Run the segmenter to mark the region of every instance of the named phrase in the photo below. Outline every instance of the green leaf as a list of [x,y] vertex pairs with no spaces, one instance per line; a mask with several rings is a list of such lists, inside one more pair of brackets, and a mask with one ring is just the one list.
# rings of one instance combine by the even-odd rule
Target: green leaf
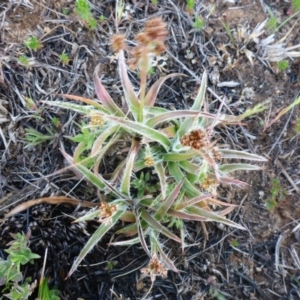
[[169,238],[180,243],[181,243],[181,239],[171,232],[159,222],[155,219],[143,208],[141,210],[141,216],[152,228],[168,237]]
[[106,115],[101,113],[97,113],[101,116],[108,119],[113,122],[118,123],[116,124],[122,125],[122,127],[133,131],[138,134],[139,134],[159,143],[167,150],[171,145],[171,144],[167,136],[154,129],[151,128],[143,124],[138,123],[134,121],[128,120],[128,119],[111,116]]
[[118,55],[119,70],[120,78],[121,80],[124,93],[126,102],[131,111],[133,115],[135,120],[139,120],[139,109],[141,104],[136,95],[133,89],[127,73],[127,67],[125,61],[124,54],[125,53],[121,50]]
[[184,152],[186,153],[180,153],[172,152],[165,154],[162,155],[162,159],[165,161],[174,162],[178,162],[185,161],[189,159],[193,158],[199,155],[196,151],[192,150],[188,151]]
[[178,110],[174,111],[170,111],[153,117],[147,120],[146,125],[153,128],[160,123],[171,120],[188,117],[192,117],[196,118],[203,117],[208,118],[215,119],[215,116],[205,113],[200,113],[199,111],[185,110]]
[[223,158],[236,159],[241,159],[254,161],[258,161],[265,162],[268,160],[263,157],[255,154],[253,154],[243,151],[232,150],[226,149],[219,149],[219,151],[221,154]]
[[98,76],[99,70],[99,65],[97,65],[94,72],[94,78],[95,90],[98,97],[98,98],[108,111],[112,114],[117,116],[124,117],[124,113],[121,110],[115,103],[106,90],[101,83]]
[[120,127],[118,126],[120,125],[113,125],[115,126],[111,126],[102,132],[97,138],[94,143],[92,147],[91,153],[91,157],[98,155],[103,146],[104,143],[108,137],[117,132]]
[[86,115],[93,113],[97,113],[99,111],[95,111],[93,106],[85,106],[71,103],[67,102],[53,101],[40,101],[42,102],[49,105],[62,108],[68,109],[85,114]]
[[167,179],[166,172],[164,166],[162,162],[158,162],[160,163],[156,163],[154,167],[157,174],[159,178],[160,188],[161,193],[163,201],[166,197],[167,185],[166,183]]
[[201,195],[200,191],[196,188],[194,186],[185,176],[181,171],[177,164],[174,162],[168,162],[168,169],[170,173],[175,179],[178,183],[179,182],[183,179],[184,179],[183,186],[183,190],[189,198],[190,197],[196,197]]
[[110,222],[108,223],[102,223],[99,227],[94,233],[81,251],[79,255],[74,262],[67,276],[69,278],[78,267],[80,263],[85,257],[94,247],[102,238],[116,223],[122,216],[126,210],[126,206],[120,206],[117,211],[111,218]]
[[246,171],[253,170],[260,170],[264,168],[259,166],[254,165],[239,163],[234,164],[234,163],[232,164],[224,164],[220,166],[219,167],[219,171],[226,173],[233,172],[239,170],[248,170]]
[[[93,100],[79,96],[73,95],[63,94],[58,95],[60,96],[71,100],[80,101],[94,107],[95,108],[100,111],[105,113],[109,113],[107,109],[103,107],[104,106],[100,104]],[[51,102],[48,103],[51,105]]]
[[207,221],[211,221],[225,224],[226,225],[239,229],[244,230],[246,230],[247,229],[237,223],[234,222],[225,218],[226,217],[221,216],[215,212],[211,212],[204,209],[203,209],[196,207],[192,206],[194,207],[190,207],[186,208],[186,211],[193,214],[203,217],[207,219]]
[[130,189],[131,185],[130,184],[134,162],[135,160],[141,145],[139,141],[133,138],[132,140],[132,144],[131,149],[126,161],[125,169],[123,173],[123,177],[121,183],[120,191],[125,195],[130,195]]
[[[197,95],[195,100],[191,108],[192,111],[198,111],[200,112],[204,103],[205,98],[205,94],[207,85],[207,75],[205,70],[202,76],[201,84]],[[192,118],[191,116],[190,118],[186,118],[180,127],[178,134],[179,138],[183,137],[182,136],[188,132],[193,129],[192,126],[194,121],[196,117]]]
[[158,221],[160,221],[165,215],[169,209],[177,199],[183,184],[183,181],[182,181],[178,183],[173,190],[169,195],[165,201],[164,201],[156,212],[154,216],[154,218]]

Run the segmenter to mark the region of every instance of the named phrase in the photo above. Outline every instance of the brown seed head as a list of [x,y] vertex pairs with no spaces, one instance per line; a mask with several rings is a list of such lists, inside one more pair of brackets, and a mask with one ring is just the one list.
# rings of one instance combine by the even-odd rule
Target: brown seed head
[[156,254],[154,254],[148,266],[142,269],[141,270],[142,274],[145,274],[150,275],[150,276],[152,280],[156,278],[154,277],[157,275],[164,277],[167,277],[167,270],[164,266],[164,264],[160,261],[159,260]]
[[99,221],[102,222],[109,221],[110,219],[117,210],[117,209],[116,205],[107,203],[107,202],[102,201],[99,208],[100,211],[99,216]]
[[126,48],[125,40],[125,36],[121,34],[115,34],[111,39],[111,49],[115,52],[117,52]]
[[187,134],[182,137],[180,141],[183,146],[188,146],[194,149],[199,150],[203,148],[205,148],[209,146],[209,141],[206,134],[203,130],[199,129],[198,130],[194,130]]
[[222,154],[218,149],[217,147],[213,147],[211,150],[213,158],[215,161],[221,161],[222,159]]

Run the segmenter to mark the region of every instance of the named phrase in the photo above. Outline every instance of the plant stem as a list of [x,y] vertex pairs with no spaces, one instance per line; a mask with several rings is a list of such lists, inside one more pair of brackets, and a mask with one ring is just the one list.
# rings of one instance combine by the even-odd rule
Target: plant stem
[[298,11],[292,15],[282,22],[275,30],[276,31],[277,31],[282,27],[294,17],[300,12],[300,11]]

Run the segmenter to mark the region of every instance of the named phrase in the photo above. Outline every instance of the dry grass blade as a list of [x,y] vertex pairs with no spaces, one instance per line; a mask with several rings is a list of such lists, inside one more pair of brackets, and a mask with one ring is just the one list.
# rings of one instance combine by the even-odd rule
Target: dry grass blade
[[8,218],[29,208],[36,205],[45,203],[54,205],[58,205],[64,203],[70,204],[74,206],[81,205],[79,206],[92,208],[97,206],[98,204],[86,201],[82,201],[77,199],[70,198],[63,196],[53,196],[51,197],[45,197],[27,201],[19,205],[13,209],[8,213],[5,216],[5,218]]

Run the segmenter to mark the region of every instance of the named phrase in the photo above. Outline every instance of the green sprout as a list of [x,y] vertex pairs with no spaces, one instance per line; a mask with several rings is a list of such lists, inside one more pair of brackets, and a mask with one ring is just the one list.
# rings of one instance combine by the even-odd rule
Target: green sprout
[[[41,257],[39,255],[32,253],[28,245],[28,237],[23,234],[18,233],[16,234],[11,234],[14,240],[7,244],[11,247],[4,251],[9,254],[6,260],[0,259],[0,281],[5,285],[5,289],[1,292],[9,291],[9,293],[4,295],[9,299],[18,300],[28,299],[32,293],[37,283],[30,284],[28,283],[30,279],[28,278],[24,280],[21,270],[21,266],[31,263],[32,264],[34,259],[38,259]],[[22,285],[19,283],[23,281]]]
[[299,117],[296,121],[296,131],[299,135],[300,131],[300,119]]
[[97,23],[96,19],[92,16],[91,9],[91,8],[87,0],[76,0],[75,9],[75,11],[84,22],[86,24],[87,28],[91,30],[96,28],[97,27]]
[[18,62],[22,65],[26,67],[30,67],[30,62],[29,58],[23,55],[22,55],[18,57]]
[[26,148],[36,146],[43,143],[47,141],[51,144],[54,143],[56,137],[55,132],[47,127],[46,128],[47,132],[49,133],[48,135],[46,134],[41,133],[33,129],[25,129],[26,133],[25,138],[24,138],[27,143],[28,144],[24,147]]
[[186,8],[188,12],[193,12],[195,5],[195,0],[187,0],[186,3]]
[[71,11],[67,8],[62,8],[62,12],[64,15],[68,15],[70,12]]
[[197,30],[202,30],[204,28],[205,24],[205,20],[198,15],[196,15],[195,18],[195,22],[193,23],[193,27]]
[[239,245],[239,243],[237,239],[235,239],[231,241],[231,246],[234,247],[238,247]]
[[68,64],[70,60],[68,55],[64,52],[59,56],[59,57],[61,61],[64,65],[67,65]]
[[43,300],[58,300],[62,299],[58,296],[59,292],[57,289],[51,289],[49,288],[47,279],[43,278],[42,278],[39,283],[38,298],[36,299]]
[[51,122],[55,127],[59,127],[61,125],[60,121],[57,117],[53,117],[51,120]]
[[133,179],[131,184],[133,188],[137,189],[137,197],[139,198],[143,197],[146,193],[153,193],[157,191],[157,188],[154,186],[149,182],[150,178],[150,173],[148,172],[145,174],[142,172],[139,179],[137,178]]
[[266,25],[268,29],[273,30],[275,30],[277,26],[277,20],[275,16],[271,16]]
[[280,71],[284,71],[288,69],[289,67],[289,62],[286,60],[282,60],[278,62],[277,63],[277,69]]
[[153,5],[157,5],[158,4],[158,0],[151,0],[151,2]]
[[116,264],[115,262],[111,261],[107,261],[106,268],[109,270],[113,270]]
[[293,0],[292,3],[292,7],[294,11],[295,12],[296,12],[300,11],[300,0]]
[[270,16],[270,17],[266,25],[269,30],[275,31],[277,26],[277,20],[273,13],[269,7],[267,7],[267,10]]
[[286,192],[281,185],[279,180],[276,178],[272,180],[272,186],[270,190],[271,194],[271,195],[266,201],[266,208],[270,211],[274,210],[276,207],[279,201],[281,201],[286,193]]
[[25,39],[24,45],[28,48],[33,51],[36,51],[43,47],[39,40],[38,41],[37,37],[33,36],[31,37],[29,37],[26,41]]
[[106,19],[106,18],[103,14],[99,16],[99,20],[100,22],[104,22]]

